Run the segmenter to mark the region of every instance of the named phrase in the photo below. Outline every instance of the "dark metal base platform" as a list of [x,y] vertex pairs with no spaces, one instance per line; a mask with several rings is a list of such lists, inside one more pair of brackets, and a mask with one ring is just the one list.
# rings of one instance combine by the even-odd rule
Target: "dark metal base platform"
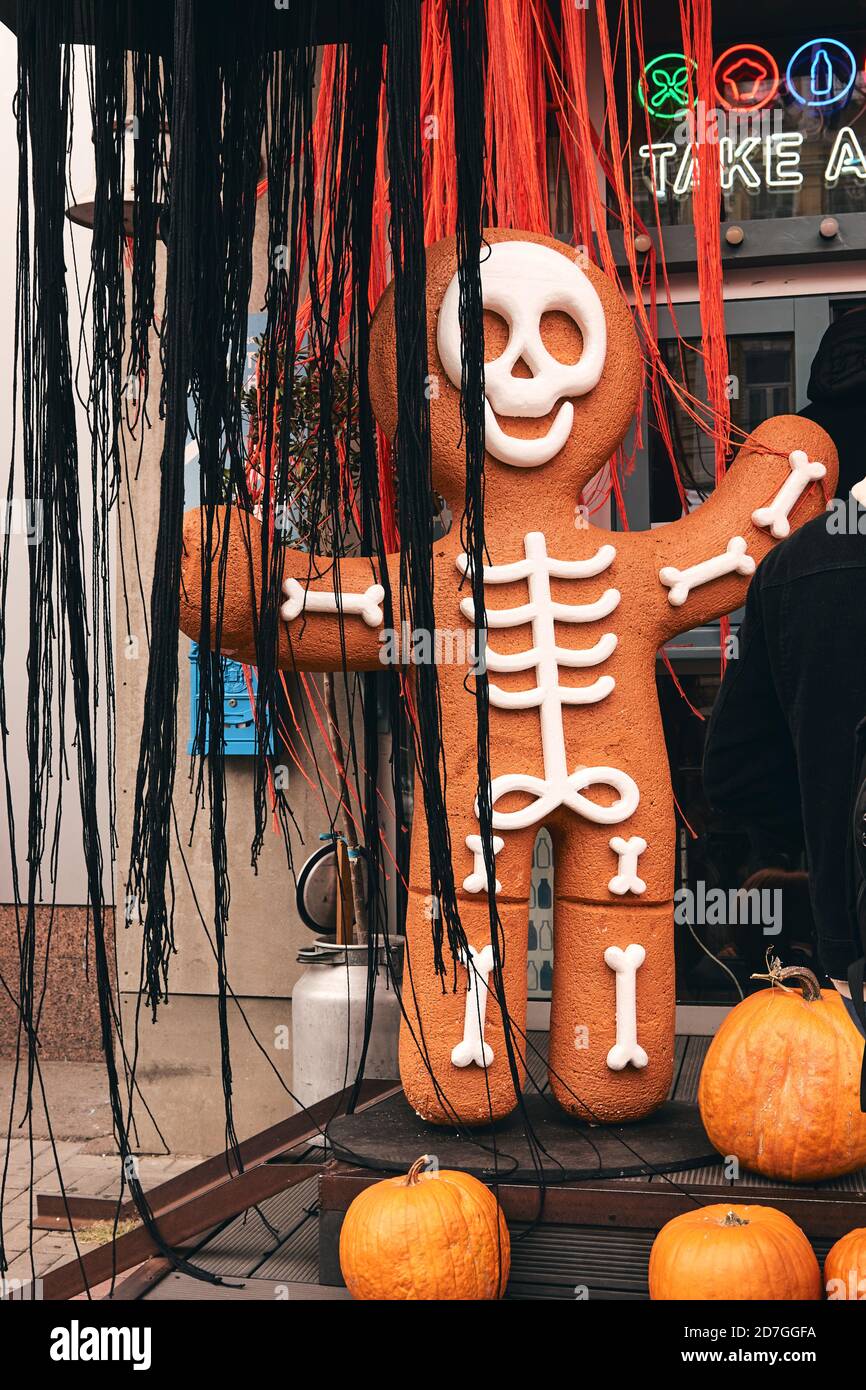
[[[541,1168],[546,1182],[555,1183],[586,1179],[634,1177],[688,1170],[718,1160],[693,1103],[670,1101],[642,1122],[616,1127],[591,1126],[567,1116],[545,1095],[526,1096],[524,1112],[517,1111],[496,1125],[463,1132],[423,1122],[400,1094],[360,1114],[338,1116],[327,1129],[328,1140],[336,1159],[381,1173],[406,1172],[416,1158],[425,1153],[435,1155],[440,1167],[460,1169],[485,1179],[537,1184]],[[536,1162],[530,1148],[529,1133],[537,1139]]]

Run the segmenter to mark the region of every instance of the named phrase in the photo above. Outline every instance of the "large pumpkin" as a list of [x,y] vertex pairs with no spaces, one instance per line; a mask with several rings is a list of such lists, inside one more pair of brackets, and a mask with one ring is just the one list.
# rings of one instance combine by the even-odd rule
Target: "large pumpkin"
[[384,1180],[365,1188],[353,1201],[346,1214],[340,1238],[340,1262],[345,1282],[353,1297],[360,1300],[491,1300],[502,1296],[510,1270],[510,1239],[498,1200],[482,1182],[467,1174],[450,1170],[425,1171],[426,1156],[414,1162],[407,1175]]
[[866,1228],[856,1228],[840,1238],[828,1253],[824,1267],[824,1283],[828,1298],[832,1300],[849,1300],[866,1301]]
[[783,969],[774,963],[769,977],[773,985],[745,999],[725,1018],[708,1050],[700,1079],[698,1103],[708,1137],[723,1156],[735,1156],[743,1166],[769,1177],[794,1182],[824,1180],[844,1175],[866,1164],[866,1117],[859,1107],[859,1078],[864,1044],[836,990],[821,990],[812,972],[795,967]]
[[776,1209],[765,1206],[716,1204],[686,1212],[668,1222],[659,1233],[652,1248],[649,1267],[650,1299],[674,1301],[715,1300],[819,1300],[822,1294],[821,1275],[817,1260],[805,1234],[788,1216]]

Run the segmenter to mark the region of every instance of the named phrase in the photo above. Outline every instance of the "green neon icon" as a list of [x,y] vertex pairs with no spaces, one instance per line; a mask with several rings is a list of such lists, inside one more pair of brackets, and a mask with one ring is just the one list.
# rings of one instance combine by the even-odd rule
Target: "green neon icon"
[[693,87],[697,64],[680,52],[669,52],[657,56],[647,63],[637,85],[637,94],[641,105],[656,119],[672,120],[680,117],[689,106],[689,76],[691,71]]

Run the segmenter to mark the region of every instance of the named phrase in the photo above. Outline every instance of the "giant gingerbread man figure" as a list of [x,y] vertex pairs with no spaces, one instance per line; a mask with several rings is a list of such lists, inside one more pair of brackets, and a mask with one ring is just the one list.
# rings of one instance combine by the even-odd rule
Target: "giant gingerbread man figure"
[[[612,283],[594,266],[581,267],[569,247],[537,234],[492,230],[482,270],[486,352],[486,531],[491,563],[485,571],[497,905],[504,932],[504,980],[510,1015],[519,1030],[525,1027],[530,864],[536,831],[547,825],[555,847],[555,955],[550,1032],[550,1088],[566,1111],[608,1123],[641,1117],[664,1100],[672,1077],[675,996],[673,926],[675,824],[672,790],[655,684],[656,652],[671,637],[741,606],[757,562],[791,529],[820,514],[835,485],[837,455],[820,427],[799,417],[775,417],[755,431],[712,496],[691,516],[648,532],[610,532],[574,524],[579,492],[615,452],[633,417],[641,385],[640,351],[629,310]],[[498,1005],[488,982],[493,958],[477,817],[475,704],[464,662],[440,665],[449,815],[460,913],[471,952],[458,992],[443,988],[433,965],[426,832],[414,826],[406,935],[412,971],[399,1057],[408,1102],[430,1122],[483,1123],[515,1106]],[[286,555],[279,661],[284,668],[333,669],[343,660],[336,607],[342,608],[346,659],[352,669],[377,669],[382,651],[382,589],[370,558],[316,559],[298,551]],[[460,351],[455,245],[449,238],[428,251],[428,357],[439,388],[431,402],[434,483],[456,517],[460,515],[465,480],[459,411]],[[253,590],[259,583],[258,522],[237,510],[220,521],[231,529],[221,650],[228,656],[254,664]],[[434,546],[436,627],[468,639],[451,649],[470,652],[474,618],[457,524]],[[387,433],[395,428],[395,329],[390,289],[375,312],[370,380],[374,409]],[[197,639],[201,615],[201,524],[191,512],[186,527],[181,626]],[[443,1109],[427,1064],[447,1100]],[[419,788],[414,817],[425,814]]]

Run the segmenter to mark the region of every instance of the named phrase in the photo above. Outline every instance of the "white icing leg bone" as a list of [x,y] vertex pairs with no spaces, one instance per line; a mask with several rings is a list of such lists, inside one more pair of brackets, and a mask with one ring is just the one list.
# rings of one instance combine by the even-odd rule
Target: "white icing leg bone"
[[618,871],[610,880],[608,886],[612,893],[621,896],[629,892],[639,895],[646,891],[646,882],[638,876],[637,869],[639,856],[647,849],[647,843],[642,837],[634,836],[626,840],[618,835],[609,840],[609,847],[619,856]]
[[491,1065],[494,1059],[493,1049],[484,1039],[489,976],[493,969],[493,950],[491,944],[479,951],[469,945],[470,960],[467,966],[468,978],[465,1007],[463,1040],[452,1049],[451,1060],[453,1065],[463,1068],[473,1063],[485,1069]]
[[[484,862],[482,837],[478,835],[470,835],[466,837],[467,848],[474,854],[474,864],[473,871],[464,879],[463,884],[464,891],[471,893],[487,892],[487,875]],[[499,854],[504,845],[504,840],[498,836],[493,836],[492,844],[494,856]],[[496,877],[494,893],[501,892],[501,882]]]
[[629,1063],[639,1070],[647,1066],[648,1060],[647,1052],[637,1042],[636,976],[646,957],[645,947],[638,944],[631,944],[624,950],[614,946],[607,948],[604,953],[605,963],[616,973],[616,1043],[609,1051],[606,1059],[608,1068],[615,1071],[622,1071]]
[[825,477],[827,468],[820,462],[810,461],[806,452],[802,450],[793,450],[788,460],[791,471],[771,503],[752,512],[751,519],[755,526],[769,529],[774,538],[781,539],[789,535],[791,530],[789,518],[790,511],[803,493],[812,483]]
[[679,607],[685,603],[691,590],[724,575],[735,572],[745,576],[753,574],[756,566],[754,558],[748,555],[746,539],[736,535],[729,541],[725,552],[681,570],[671,566],[665,566],[659,572],[659,578],[662,584],[669,589],[668,599],[671,606]]
[[281,607],[281,616],[286,623],[298,617],[303,612],[309,613],[313,612],[361,616],[366,624],[371,627],[381,626],[383,619],[382,601],[384,597],[384,588],[378,583],[371,584],[364,593],[313,591],[306,589],[295,579],[290,577],[284,581],[283,590],[287,600]]

